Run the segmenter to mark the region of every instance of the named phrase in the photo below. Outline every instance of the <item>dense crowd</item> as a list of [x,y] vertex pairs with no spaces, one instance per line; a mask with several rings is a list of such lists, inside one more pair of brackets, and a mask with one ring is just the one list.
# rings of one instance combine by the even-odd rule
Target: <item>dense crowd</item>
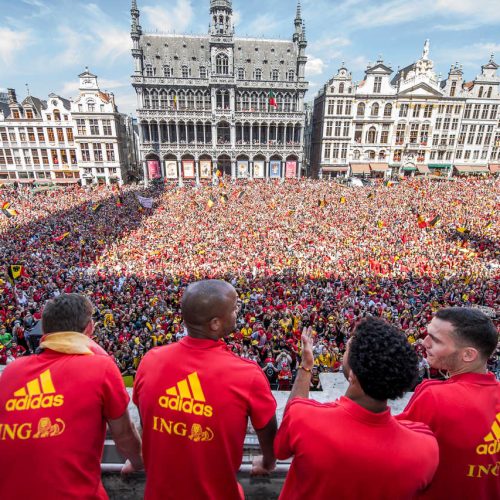
[[[369,315],[382,317],[399,326],[417,348],[434,311],[445,306],[479,306],[500,317],[500,183],[498,179],[460,179],[454,182],[437,182],[414,178],[395,185],[379,184],[358,189],[333,182],[303,180],[281,183],[252,181],[195,187],[166,184],[145,189],[131,186],[116,188],[69,188],[37,192],[29,187],[0,187],[0,203],[9,202],[18,215],[0,214],[0,258],[5,274],[0,276],[0,363],[7,363],[30,349],[29,332],[41,315],[45,301],[63,292],[85,292],[95,305],[96,341],[113,356],[123,374],[134,374],[144,353],[154,346],[177,341],[185,335],[178,302],[188,282],[204,278],[222,278],[234,284],[242,302],[237,329],[226,342],[239,355],[259,362],[273,384],[286,388],[290,383],[300,348],[299,341],[302,328],[311,326],[316,336],[316,363],[319,370],[339,370],[346,339],[359,319]],[[16,264],[24,266],[13,287],[7,277],[7,267]],[[153,197],[153,209],[141,208],[136,196]]]

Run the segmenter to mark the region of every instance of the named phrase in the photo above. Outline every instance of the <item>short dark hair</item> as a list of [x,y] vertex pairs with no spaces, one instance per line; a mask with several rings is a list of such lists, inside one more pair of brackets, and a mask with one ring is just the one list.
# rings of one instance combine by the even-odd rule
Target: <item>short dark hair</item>
[[459,307],[445,308],[436,312],[435,317],[443,321],[449,322],[453,327],[455,335],[461,345],[466,344],[475,348],[479,351],[483,359],[487,359],[492,355],[496,348],[498,341],[498,332],[491,319],[478,309]]
[[62,294],[52,300],[48,301],[43,310],[42,317],[42,330],[44,334],[48,334],[57,332],[72,331],[82,333],[88,325],[92,318],[93,311],[93,307],[90,301],[86,296],[73,293]]
[[348,362],[351,369],[358,379],[362,389],[368,396],[381,401],[402,397],[406,391],[410,389],[417,378],[418,357],[401,330],[385,321],[377,318],[370,317],[361,321],[356,327],[349,345]]

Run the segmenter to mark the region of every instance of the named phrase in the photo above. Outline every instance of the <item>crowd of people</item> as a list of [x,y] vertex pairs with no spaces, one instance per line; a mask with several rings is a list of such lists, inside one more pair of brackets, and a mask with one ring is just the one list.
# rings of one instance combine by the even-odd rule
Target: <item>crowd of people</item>
[[[0,277],[0,363],[7,363],[33,349],[28,337],[47,300],[65,292],[85,293],[95,306],[95,340],[113,356],[122,374],[134,375],[144,354],[153,347],[178,341],[187,334],[180,315],[180,299],[188,283],[205,278],[220,278],[234,285],[240,298],[237,330],[226,339],[231,350],[243,357],[259,362],[274,387],[289,388],[296,367],[302,329],[311,326],[315,336],[316,372],[339,370],[346,341],[356,322],[367,316],[382,317],[403,330],[416,349],[423,351],[421,344],[433,312],[447,306],[480,307],[499,323],[500,298],[499,179],[461,179],[447,183],[414,178],[395,185],[378,184],[360,189],[332,182],[307,180],[227,182],[222,178],[218,185],[186,186],[163,184],[145,188],[130,185],[122,188],[100,187],[36,191],[29,187],[0,187],[0,203],[8,202],[18,215],[0,214],[0,259],[5,271]],[[153,209],[141,207],[136,195],[153,198]],[[21,264],[20,275],[9,280],[8,267]]]

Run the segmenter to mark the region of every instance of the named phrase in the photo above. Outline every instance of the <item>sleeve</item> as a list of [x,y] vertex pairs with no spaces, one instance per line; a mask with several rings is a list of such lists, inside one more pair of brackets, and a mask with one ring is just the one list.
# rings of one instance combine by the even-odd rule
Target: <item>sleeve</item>
[[258,430],[264,428],[275,414],[277,405],[271,391],[269,382],[260,367],[256,366],[252,383],[250,387],[249,406],[249,415],[254,429]]
[[102,383],[102,395],[104,412],[104,416],[106,420],[116,419],[122,416],[128,406],[130,399],[119,370],[111,359],[103,357],[103,360],[105,360],[106,366]]
[[275,437],[274,446],[274,451],[277,459],[284,460],[290,458],[294,453],[291,442],[292,430],[294,419],[294,405],[292,401],[286,408],[282,422]]
[[425,384],[419,386],[409,401],[406,407],[402,413],[395,417],[399,420],[407,420],[425,423],[433,430],[433,421],[434,417],[439,410],[432,392]]

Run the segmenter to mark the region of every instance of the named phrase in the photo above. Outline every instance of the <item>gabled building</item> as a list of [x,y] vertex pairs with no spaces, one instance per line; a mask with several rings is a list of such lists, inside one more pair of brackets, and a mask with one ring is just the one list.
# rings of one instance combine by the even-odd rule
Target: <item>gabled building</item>
[[136,92],[140,135],[140,156],[146,179],[163,178],[180,181],[210,180],[217,170],[232,178],[298,177],[303,167],[304,125],[305,120],[304,97],[307,87],[305,72],[307,39],[299,2],[293,26],[294,30],[290,41],[237,37],[234,32],[232,0],[210,0],[209,33],[196,36],[142,32],[137,2],[133,0],[131,12],[132,20],[131,35],[133,43],[132,54],[134,62],[133,86]]

